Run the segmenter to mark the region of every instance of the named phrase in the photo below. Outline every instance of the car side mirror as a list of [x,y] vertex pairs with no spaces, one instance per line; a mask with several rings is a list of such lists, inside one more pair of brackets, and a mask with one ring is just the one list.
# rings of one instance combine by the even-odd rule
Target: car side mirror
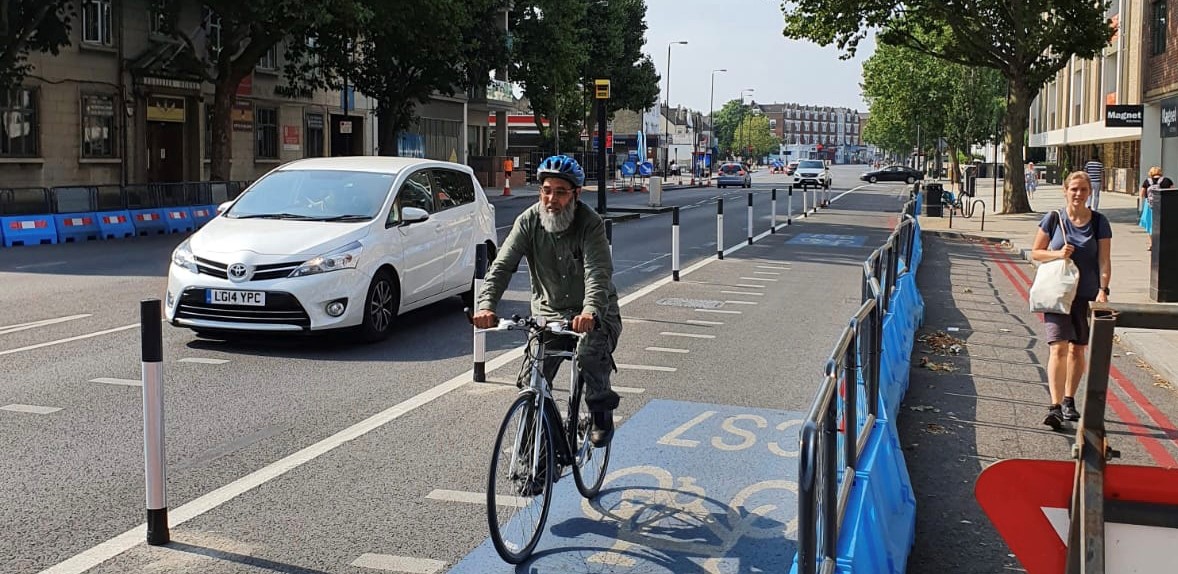
[[226,202],[219,204],[216,210],[216,215],[220,215],[229,209],[232,205],[234,201],[226,201]]
[[429,212],[423,209],[414,207],[403,207],[401,214],[401,225],[408,225],[422,222],[429,219]]

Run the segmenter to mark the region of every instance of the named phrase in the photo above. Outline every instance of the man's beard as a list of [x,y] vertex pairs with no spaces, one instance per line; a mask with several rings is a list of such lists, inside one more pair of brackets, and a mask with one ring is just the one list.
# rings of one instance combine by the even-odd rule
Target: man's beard
[[562,210],[556,213],[552,213],[542,206],[540,210],[540,221],[543,228],[550,233],[557,233],[565,231],[571,224],[575,216],[576,208],[576,201],[572,201]]

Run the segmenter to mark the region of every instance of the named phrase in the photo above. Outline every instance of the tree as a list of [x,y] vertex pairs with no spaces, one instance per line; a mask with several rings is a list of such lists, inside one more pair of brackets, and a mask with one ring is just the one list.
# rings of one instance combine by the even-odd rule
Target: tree
[[[611,79],[611,96],[606,105],[607,113],[611,115],[621,109],[642,110],[650,108],[658,101],[660,78],[650,57],[641,51],[645,43],[646,23],[646,5],[644,0],[591,0],[585,14],[585,20],[580,27],[584,44],[588,46],[587,70],[583,78],[586,94],[591,95],[595,78]],[[589,125],[596,126],[596,106],[590,106]]]
[[[356,0],[303,0],[299,2],[284,0],[201,0],[203,22],[200,38],[190,34],[185,27],[178,25],[181,10],[190,5],[176,0],[153,0],[153,8],[164,14],[164,30],[181,40],[187,48],[181,66],[197,77],[214,85],[211,134],[211,156],[210,179],[227,180],[231,178],[232,140],[232,113],[238,85],[252,72],[262,58],[287,37],[294,43],[304,42],[310,31],[322,29],[350,29],[358,19],[367,14]],[[211,35],[209,30],[220,30]]]
[[750,106],[745,105],[739,100],[729,100],[714,115],[713,128],[717,146],[722,156],[730,156],[739,144],[735,142],[735,133],[742,120],[751,110]]
[[742,157],[751,158],[763,157],[768,154],[779,150],[780,141],[770,129],[768,118],[761,113],[746,113],[745,116],[740,122],[734,132],[735,141],[734,146]]
[[[782,7],[785,18],[784,36],[796,39],[808,39],[822,45],[835,45],[849,57],[868,34],[878,29],[881,44],[904,46],[949,62],[998,70],[1009,84],[1009,105],[1004,120],[1004,144],[1006,173],[1022,173],[1023,141],[1027,130],[1031,98],[1074,56],[1085,60],[1098,55],[1111,39],[1113,29],[1105,16],[1109,0],[1086,2],[1059,2],[1052,0],[981,0],[965,3],[952,0],[913,0],[902,3],[892,0],[796,0]],[[1030,212],[1022,177],[1007,177],[1004,186],[1004,213]]]
[[31,69],[26,57],[32,52],[58,54],[61,47],[70,44],[69,34],[72,19],[75,15],[73,3],[69,0],[0,0],[0,93],[6,93],[12,88],[18,86]]

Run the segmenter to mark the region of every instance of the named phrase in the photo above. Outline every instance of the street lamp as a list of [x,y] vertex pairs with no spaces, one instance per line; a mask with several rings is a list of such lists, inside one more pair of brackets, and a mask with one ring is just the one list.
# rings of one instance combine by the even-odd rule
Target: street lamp
[[[714,121],[714,78],[716,73],[721,72],[727,72],[727,69],[717,69],[711,71],[711,85],[709,103],[709,132],[710,136],[708,142],[710,146],[714,147],[716,145],[713,142],[716,137]],[[709,174],[711,166],[709,162]]]
[[[751,96],[755,89],[749,88],[741,91],[740,97],[741,107],[741,122],[744,126],[743,134],[747,134],[748,130],[747,124],[745,121],[744,98],[746,94]],[[742,134],[741,143],[741,157],[747,159],[743,154],[748,152],[746,148],[745,150],[743,140],[745,139]]]
[[664,131],[663,144],[664,148],[663,169],[663,178],[669,177],[668,168],[669,144],[669,114],[670,110],[669,105],[670,74],[671,66],[671,49],[673,45],[687,45],[688,41],[676,41],[668,44],[667,56],[666,81],[666,92],[664,108]]

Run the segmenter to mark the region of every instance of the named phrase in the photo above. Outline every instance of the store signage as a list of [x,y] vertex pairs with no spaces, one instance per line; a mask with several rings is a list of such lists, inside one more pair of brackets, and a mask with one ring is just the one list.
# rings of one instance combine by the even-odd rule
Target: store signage
[[1138,128],[1143,126],[1143,109],[1141,105],[1106,105],[1105,114],[1105,127],[1123,127]]
[[1160,126],[1160,134],[1162,138],[1169,138],[1178,137],[1178,97],[1172,99],[1161,101]]

